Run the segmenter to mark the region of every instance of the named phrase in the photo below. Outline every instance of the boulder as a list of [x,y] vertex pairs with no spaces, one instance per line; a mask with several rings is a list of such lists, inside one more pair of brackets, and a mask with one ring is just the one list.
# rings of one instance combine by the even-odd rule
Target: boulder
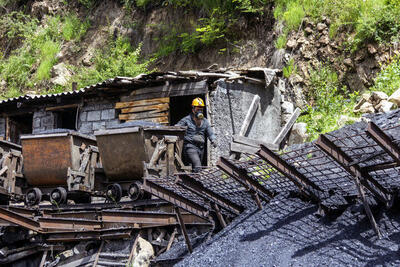
[[398,106],[400,106],[400,88],[394,92],[388,99],[388,101],[389,101],[397,105]]
[[394,105],[395,104],[386,100],[383,100],[374,108],[380,112],[389,112],[392,108]]
[[376,105],[382,101],[383,100],[387,100],[388,98],[387,94],[383,92],[379,91],[373,91],[371,95],[370,99],[369,103],[370,102],[374,105]]
[[325,45],[329,44],[330,40],[328,36],[324,35],[325,36],[322,36],[319,40],[320,43]]
[[281,104],[281,109],[283,114],[292,114],[294,111],[294,106],[291,102],[285,101]]
[[68,83],[72,75],[64,63],[60,63],[52,67],[51,73],[53,78],[51,80],[52,83],[57,85],[66,86]]
[[32,4],[31,13],[33,17],[36,17],[40,19],[45,15],[49,14],[50,12],[50,8],[47,2],[45,1],[41,1],[43,2],[35,2]]
[[300,144],[306,142],[308,138],[307,129],[307,124],[305,123],[295,123],[292,128],[289,139],[288,144],[289,146],[295,144]]
[[297,40],[296,40],[293,38],[292,38],[288,40],[287,45],[286,43],[287,48],[292,49],[296,48],[297,46]]
[[368,102],[371,96],[370,94],[366,93],[364,93],[361,97],[361,98],[354,108],[353,111],[354,112],[358,112],[360,111],[360,107],[365,103]]
[[328,27],[327,26],[327,25],[323,23],[318,23],[317,26],[317,30],[321,32]]
[[137,245],[134,252],[134,258],[132,264],[129,266],[136,267],[148,267],[150,264],[150,260],[154,255],[154,250],[151,244],[143,238],[139,237]]
[[307,27],[304,29],[305,33],[309,35],[313,33],[313,30],[309,27]]
[[374,113],[375,111],[375,109],[372,103],[366,102],[363,104],[362,104],[358,112],[365,113]]

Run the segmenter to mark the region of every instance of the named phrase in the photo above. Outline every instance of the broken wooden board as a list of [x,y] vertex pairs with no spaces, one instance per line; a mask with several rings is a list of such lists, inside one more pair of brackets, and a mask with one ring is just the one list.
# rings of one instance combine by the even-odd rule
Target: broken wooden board
[[285,139],[288,134],[290,130],[293,126],[300,114],[300,110],[301,109],[297,108],[296,109],[292,115],[289,120],[281,130],[277,137],[275,139],[273,143],[279,146],[279,149],[282,145],[282,143]]
[[261,141],[259,140],[253,139],[246,137],[238,135],[233,135],[233,142],[236,143],[242,144],[247,146],[251,146],[259,148],[261,144],[272,150],[278,150],[278,145]]
[[121,112],[125,114],[128,113],[134,113],[150,111],[157,111],[159,112],[169,110],[169,103],[164,103],[166,104],[161,104],[142,106],[137,107],[125,108],[121,109]]
[[167,97],[165,98],[157,98],[137,101],[125,102],[120,102],[116,104],[116,109],[120,109],[119,119],[122,121],[129,121],[142,120],[155,122],[160,123],[169,123],[169,98]]
[[157,98],[141,100],[136,101],[124,102],[120,102],[116,103],[115,108],[116,109],[123,109],[133,107],[138,107],[150,105],[163,104],[171,102],[169,97],[164,97],[162,98]]
[[[160,117],[156,118],[147,118],[146,121],[149,121],[157,123],[168,124],[169,122],[168,117]],[[125,121],[128,121],[126,122],[134,121],[136,120],[131,120],[129,119]]]
[[159,112],[155,113],[146,113],[128,114],[120,114],[119,117],[120,120],[146,120],[152,118],[159,118],[163,117],[168,118],[168,112]]

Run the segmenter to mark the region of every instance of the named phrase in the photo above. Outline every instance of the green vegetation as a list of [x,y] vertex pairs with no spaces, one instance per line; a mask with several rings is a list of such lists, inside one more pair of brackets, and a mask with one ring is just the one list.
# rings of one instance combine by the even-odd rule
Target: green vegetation
[[282,71],[283,71],[283,73],[284,77],[289,78],[289,77],[297,72],[297,67],[294,62],[294,60],[293,58],[289,60],[288,64],[284,67]]
[[384,43],[399,40],[400,24],[400,2],[396,0],[337,0],[333,1],[329,0],[275,0],[274,16],[285,23],[284,34],[287,34],[289,31],[298,29],[302,21],[306,16],[315,22],[320,21],[323,16],[329,18],[331,22],[330,29],[330,34],[333,38],[339,30],[352,33],[349,40],[350,48],[355,49],[367,41],[374,41],[380,43]]
[[141,46],[135,49],[130,44],[128,40],[119,37],[116,41],[110,40],[108,46],[103,50],[98,50],[94,60],[94,68],[80,68],[75,70],[78,74],[74,77],[74,81],[78,83],[78,88],[93,84],[118,76],[122,76],[133,77],[141,73],[148,72],[147,68],[151,61],[146,61],[142,63],[139,63],[139,58]]
[[63,28],[62,29],[62,33],[64,40],[68,41],[75,40],[80,41],[85,34],[88,29],[90,25],[89,21],[87,19],[86,21],[82,23],[79,18],[76,17],[76,15],[68,15],[64,20]]
[[[349,93],[346,87],[340,87],[337,75],[329,66],[321,66],[320,68],[310,70],[310,82],[311,82],[308,93],[309,104],[306,111],[306,115],[299,117],[298,122],[307,122],[307,128],[311,141],[317,138],[319,134],[329,132],[338,129],[341,125],[338,124],[339,118],[343,115],[353,118],[356,116],[352,111],[355,104],[358,93]],[[353,123],[350,121],[346,123]]]
[[[160,2],[165,6],[171,6],[176,8],[201,10],[203,17],[185,29],[183,26],[169,25],[164,26],[165,33],[160,40],[154,40],[160,43],[159,51],[155,55],[156,57],[169,55],[173,52],[186,53],[194,53],[203,47],[218,45],[222,46],[221,52],[227,51],[226,46],[236,38],[237,21],[240,16],[244,16],[248,14],[253,14],[262,15],[270,0],[258,0],[254,1],[246,0],[231,0],[227,1],[221,0],[217,1],[207,0],[194,1],[188,0],[166,0]],[[160,1],[153,0],[135,0],[136,6],[144,8],[148,5],[159,3]],[[125,0],[126,3],[131,1]]]
[[8,92],[1,92],[3,98],[14,97],[20,95],[24,90],[35,89],[37,85],[42,84],[46,81],[50,79],[50,73],[51,69],[57,62],[56,56],[60,50],[61,43],[65,41],[78,40],[84,35],[88,26],[87,22],[83,23],[73,16],[67,16],[64,20],[58,16],[52,17],[48,17],[43,26],[39,25],[38,21],[20,12],[13,12],[3,16],[0,20],[0,32],[6,34],[10,43],[18,46],[18,48],[13,50],[8,56],[5,54],[10,52],[5,50],[1,55],[0,60],[0,79],[7,83]]
[[380,91],[384,92],[388,95],[390,96],[395,91],[400,88],[400,56],[395,56],[391,62],[385,66],[383,66],[381,72],[376,76],[374,86],[369,90],[373,91]]

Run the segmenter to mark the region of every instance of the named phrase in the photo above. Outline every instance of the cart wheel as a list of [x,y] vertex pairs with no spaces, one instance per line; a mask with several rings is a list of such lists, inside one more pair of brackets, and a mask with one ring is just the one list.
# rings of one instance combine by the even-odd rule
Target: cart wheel
[[106,195],[107,200],[117,203],[119,202],[122,197],[122,188],[119,184],[115,183],[111,185],[110,184],[107,188]]
[[144,194],[143,190],[141,188],[141,183],[139,182],[133,182],[129,187],[128,194],[132,201],[133,200],[138,200],[143,198]]
[[57,205],[64,204],[67,202],[67,191],[65,188],[61,187],[57,187],[56,189],[52,190],[51,194],[50,195],[50,202]]
[[27,193],[26,194],[26,203],[29,207],[30,206],[36,205],[40,203],[42,199],[42,193],[40,189],[35,187],[36,188],[29,189]]

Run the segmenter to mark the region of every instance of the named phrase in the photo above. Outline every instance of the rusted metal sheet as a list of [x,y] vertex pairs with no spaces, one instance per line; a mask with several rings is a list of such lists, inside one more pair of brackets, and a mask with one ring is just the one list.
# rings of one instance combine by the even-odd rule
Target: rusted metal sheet
[[167,201],[174,205],[179,207],[189,212],[197,215],[203,218],[208,218],[209,213],[208,209],[198,204],[193,201],[182,196],[147,179],[144,180],[143,189],[147,192]]
[[178,141],[179,151],[182,151],[183,137],[186,129],[182,127],[166,126],[161,127],[134,127],[106,130],[102,130],[95,132],[103,164],[103,167],[107,177],[110,181],[117,180],[132,180],[141,179],[144,175],[143,162],[149,162],[159,142],[169,135],[178,136]]
[[[138,224],[159,225],[174,225],[178,223],[176,219],[176,215],[174,213],[158,212],[131,211],[111,210],[107,211],[102,211],[101,218],[103,222],[111,222],[128,223],[132,224],[134,223]],[[209,222],[197,216],[187,213],[182,213],[182,217],[185,224],[209,224]]]
[[79,241],[100,240],[118,239],[125,238],[129,238],[132,232],[132,228],[130,227],[128,228],[120,228],[104,230],[100,230],[80,232],[61,232],[48,234],[45,239],[48,242],[75,242]]
[[32,219],[28,218],[17,213],[6,209],[4,208],[0,208],[0,219],[18,225],[27,229],[32,230],[38,232],[42,232],[42,229],[40,228],[40,224]]
[[27,135],[21,137],[22,147],[22,151],[24,158],[24,173],[28,183],[34,186],[46,186],[67,185],[67,178],[68,168],[79,169],[79,165],[80,157],[79,148],[82,144],[89,145],[95,145],[96,143],[94,139],[78,134],[74,134],[70,132],[64,133],[49,134],[35,135]]

